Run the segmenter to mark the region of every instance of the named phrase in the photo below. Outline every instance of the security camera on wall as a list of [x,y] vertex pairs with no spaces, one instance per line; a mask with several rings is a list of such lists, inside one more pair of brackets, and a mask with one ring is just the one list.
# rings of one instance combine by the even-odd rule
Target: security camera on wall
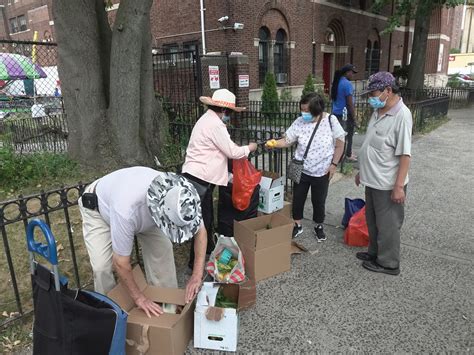
[[220,18],[219,17],[218,22],[222,23],[229,20],[229,16],[224,16]]
[[233,28],[235,30],[243,30],[244,28],[244,24],[242,23],[234,23]]

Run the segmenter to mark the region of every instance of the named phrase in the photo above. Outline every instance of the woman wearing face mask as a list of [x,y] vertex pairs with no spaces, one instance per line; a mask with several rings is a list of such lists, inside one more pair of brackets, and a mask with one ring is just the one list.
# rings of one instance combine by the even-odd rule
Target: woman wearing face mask
[[[203,186],[205,193],[200,195],[203,221],[206,228],[208,237],[207,254],[211,252],[215,246],[212,236],[212,223],[214,219],[212,195],[215,185],[228,186],[228,159],[240,159],[246,157],[258,148],[256,143],[251,143],[246,146],[238,146],[231,139],[225,124],[230,120],[230,113],[244,111],[246,108],[236,107],[236,96],[227,89],[221,89],[215,91],[212,97],[200,97],[200,101],[206,105],[208,109],[199,119],[193,128],[186,152],[185,161],[182,168],[183,175],[193,182]],[[191,269],[194,262],[194,249],[191,245],[189,265]]]
[[306,150],[312,134],[316,126],[317,129],[308,151],[308,155],[304,161],[303,173],[299,184],[295,183],[293,189],[293,203],[292,212],[295,223],[293,231],[293,238],[303,232],[302,222],[304,207],[309,189],[311,186],[311,197],[313,208],[313,216],[315,236],[318,242],[326,241],[323,225],[325,214],[325,204],[328,191],[329,182],[336,170],[337,165],[343,153],[345,132],[335,116],[324,112],[325,105],[322,97],[314,92],[303,97],[300,102],[301,116],[297,118],[285,133],[285,138],[278,140],[270,140],[265,145],[270,148],[285,148],[297,143],[295,154],[295,159],[302,159]]

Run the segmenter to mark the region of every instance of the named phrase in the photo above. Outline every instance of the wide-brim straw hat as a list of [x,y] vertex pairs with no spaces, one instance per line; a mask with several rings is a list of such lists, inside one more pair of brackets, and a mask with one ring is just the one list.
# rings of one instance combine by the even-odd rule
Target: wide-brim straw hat
[[230,109],[237,112],[241,112],[247,109],[244,107],[236,107],[236,97],[233,93],[226,89],[220,89],[213,92],[212,98],[207,96],[202,96],[199,98],[202,103],[209,106],[214,106],[226,108]]
[[193,185],[184,177],[177,174],[167,172],[161,173],[152,181],[147,193],[147,203],[153,219],[162,232],[174,243],[181,243],[194,237],[198,231],[202,221],[201,202],[197,191]]

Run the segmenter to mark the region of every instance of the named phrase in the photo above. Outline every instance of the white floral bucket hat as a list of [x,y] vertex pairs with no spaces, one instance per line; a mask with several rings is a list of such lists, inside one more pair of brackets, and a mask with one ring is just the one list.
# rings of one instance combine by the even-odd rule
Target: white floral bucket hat
[[167,172],[165,173],[160,173],[151,183],[147,193],[147,203],[153,219],[157,225],[170,239],[174,243],[181,243],[190,239],[197,233],[202,221],[201,204],[199,196],[194,186],[185,177],[172,173]]

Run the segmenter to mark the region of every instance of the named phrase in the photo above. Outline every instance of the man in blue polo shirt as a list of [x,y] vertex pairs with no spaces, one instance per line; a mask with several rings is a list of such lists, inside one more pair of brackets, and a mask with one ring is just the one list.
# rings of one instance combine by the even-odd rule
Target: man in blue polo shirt
[[[346,159],[352,161],[356,161],[356,157],[352,153],[352,139],[354,134],[355,122],[355,118],[353,94],[353,85],[349,82],[353,79],[353,74],[357,72],[354,65],[350,64],[347,64],[335,72],[331,89],[332,107],[332,112],[337,118],[347,133],[346,140],[346,149],[345,151]],[[343,123],[343,111],[345,107],[347,110],[347,121]]]

